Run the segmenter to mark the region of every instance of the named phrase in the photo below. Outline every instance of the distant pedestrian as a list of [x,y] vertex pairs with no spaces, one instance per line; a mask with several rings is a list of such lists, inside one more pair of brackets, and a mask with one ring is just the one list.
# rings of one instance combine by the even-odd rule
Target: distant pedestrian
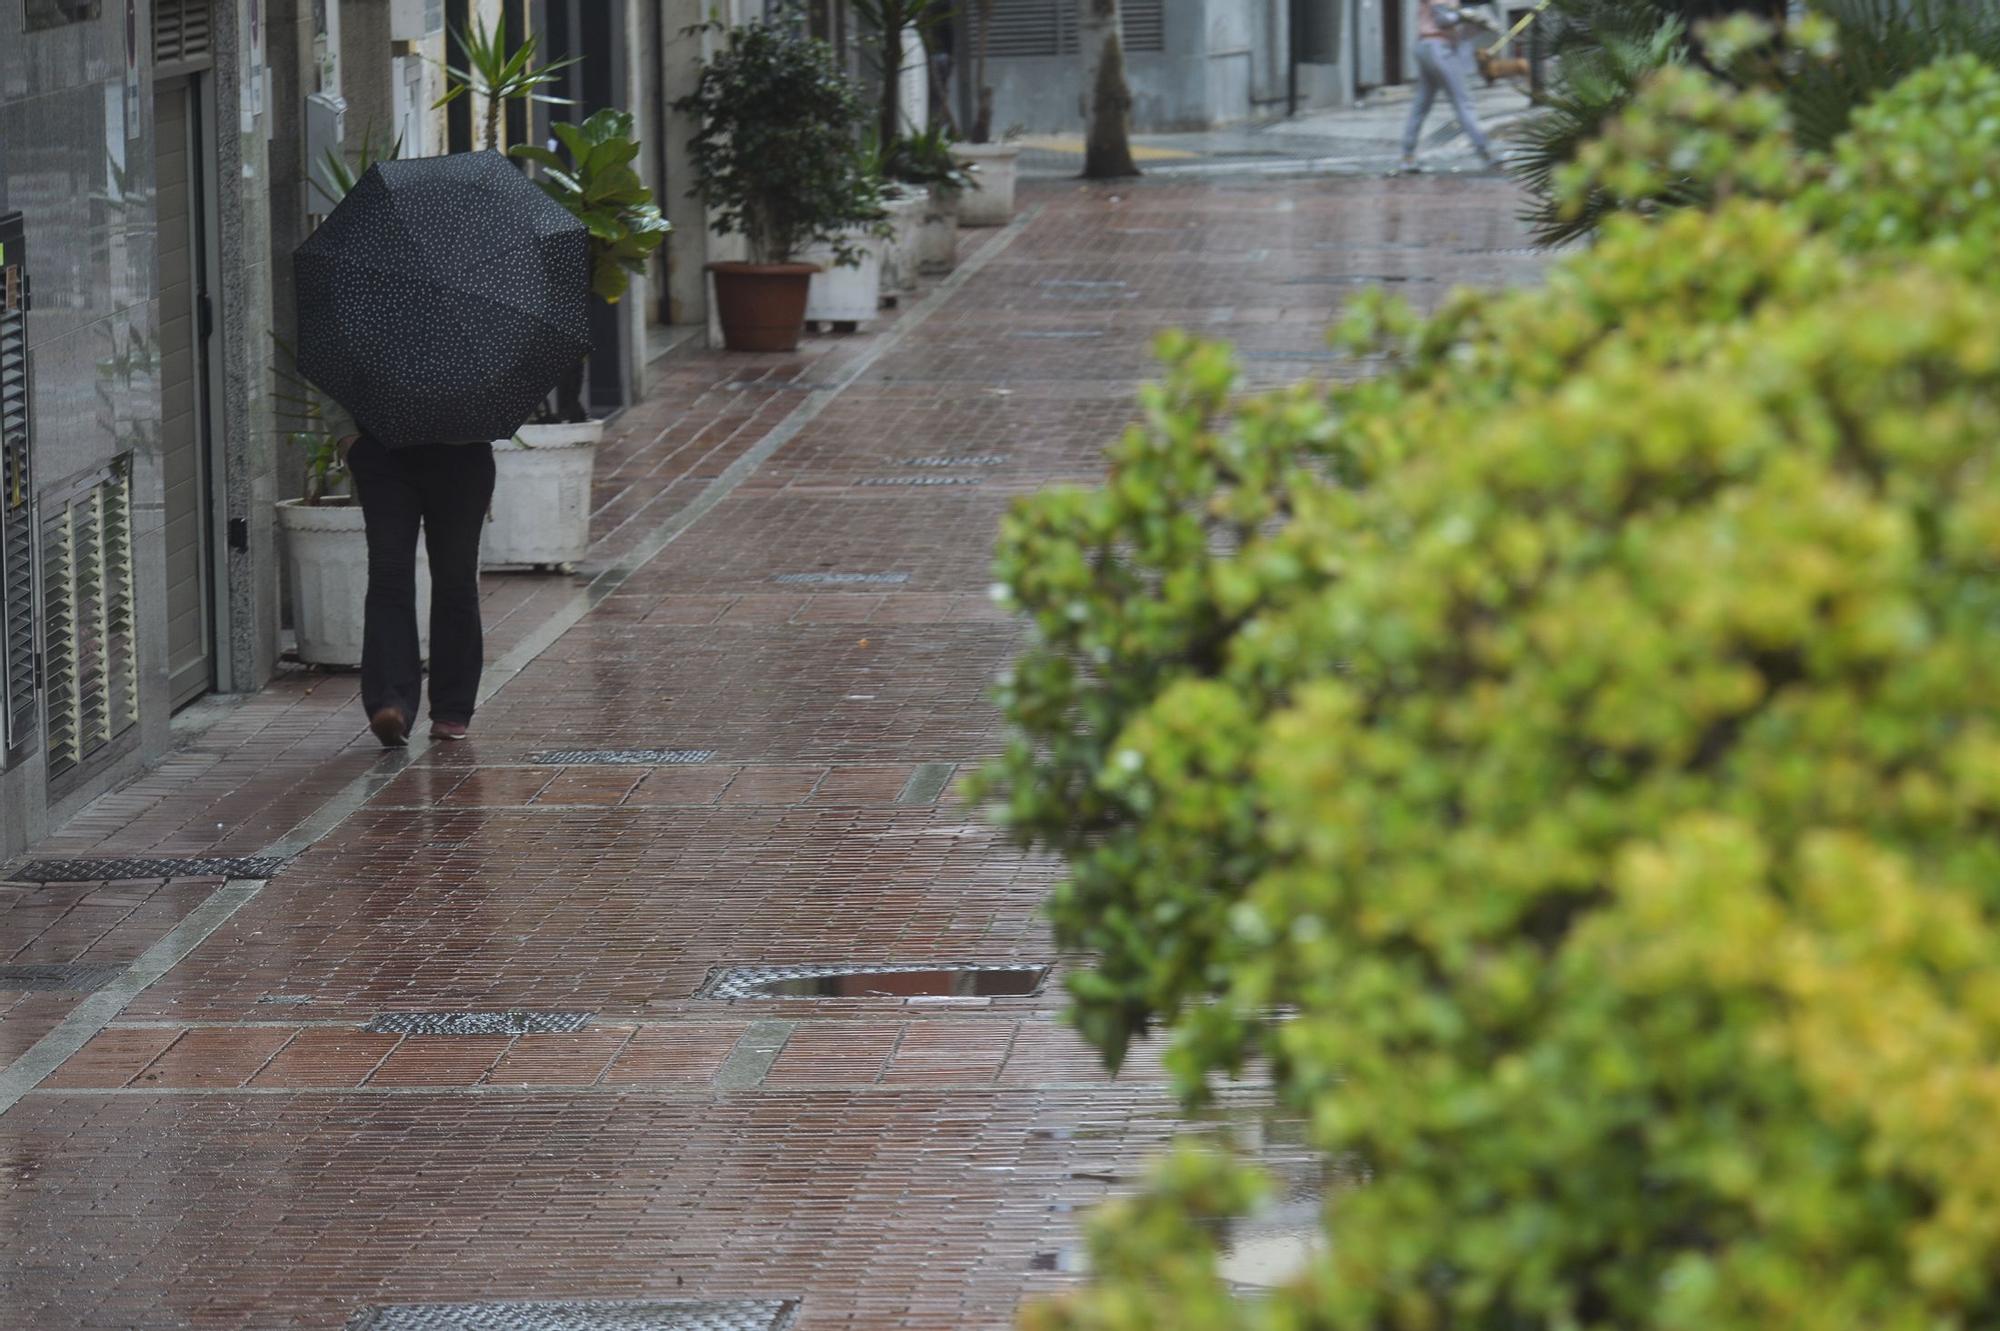
[[1415,155],[1420,131],[1437,95],[1442,91],[1450,100],[1460,125],[1488,167],[1496,165],[1491,146],[1472,106],[1466,75],[1468,56],[1476,39],[1471,34],[1471,25],[1459,8],[1445,0],[1419,0],[1416,51],[1417,87],[1403,139],[1400,169],[1406,172],[1417,170]]
[[385,747],[402,747],[419,712],[422,672],[416,601],[416,550],[420,526],[429,558],[432,586],[430,622],[430,696],[433,740],[465,740],[476,702],[483,664],[483,632],[479,600],[479,553],[481,533],[493,493],[495,471],[491,443],[423,444],[390,449],[366,434],[353,439],[346,458],[366,524],[368,583],[365,602],[361,695],[371,729]]

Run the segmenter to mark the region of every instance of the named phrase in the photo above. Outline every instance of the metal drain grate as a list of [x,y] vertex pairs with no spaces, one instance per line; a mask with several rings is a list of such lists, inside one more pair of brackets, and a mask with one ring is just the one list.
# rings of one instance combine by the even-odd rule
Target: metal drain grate
[[1438,282],[1437,278],[1420,275],[1395,274],[1311,274],[1288,279],[1282,285],[1366,285],[1389,284],[1428,284]]
[[363,1310],[348,1322],[348,1331],[781,1331],[792,1324],[798,1306],[795,1300],[744,1300],[698,1301],[484,1302],[388,1305]]
[[[1038,991],[1049,969],[1046,965],[1014,964],[836,964],[729,967],[712,970],[694,998],[728,1001],[781,998],[889,997],[898,998],[996,996],[1028,996]],[[870,983],[873,977],[881,977],[882,983]],[[893,977],[908,977],[901,984]]]
[[392,1012],[379,1015],[365,1027],[369,1032],[420,1035],[474,1036],[567,1033],[584,1029],[591,1013],[576,1011],[459,1011],[455,1012]]
[[1007,460],[1007,454],[986,454],[984,455],[956,456],[940,455],[907,459],[902,465],[914,467],[939,468],[968,467],[991,467],[1003,465]]
[[548,765],[680,765],[706,763],[715,757],[715,751],[692,749],[575,749],[543,751],[529,755],[529,762]]
[[1105,335],[1102,331],[1092,330],[1012,330],[1005,335],[1011,338],[1030,340],[1083,340],[1099,338]]
[[885,585],[902,584],[909,581],[911,574],[904,573],[818,572],[778,574],[771,579],[774,583],[790,585]]
[[900,476],[896,477],[873,477],[861,479],[858,483],[863,486],[976,486],[982,483],[980,478],[951,476]]
[[5,876],[16,881],[51,883],[213,877],[237,879],[266,879],[276,874],[286,861],[280,857],[135,858],[92,857],[29,860]]
[[66,963],[62,964],[22,964],[0,965],[0,991],[71,992],[89,993],[105,987],[123,974],[127,968],[125,964],[100,964]]

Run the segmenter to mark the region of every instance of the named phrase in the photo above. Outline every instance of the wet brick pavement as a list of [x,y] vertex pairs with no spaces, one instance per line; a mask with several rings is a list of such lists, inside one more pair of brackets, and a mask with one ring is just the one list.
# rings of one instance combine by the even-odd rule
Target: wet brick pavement
[[[858,337],[813,339],[795,356],[672,355],[650,397],[615,421],[600,461],[591,560],[574,575],[485,580],[494,693],[470,743],[381,755],[362,732],[352,677],[291,670],[254,699],[204,704],[179,723],[187,742],[158,769],[72,818],[36,855],[286,855],[262,884],[198,880],[0,885],[0,964],[132,966],[105,991],[0,990],[0,1328],[341,1328],[389,1305],[493,1301],[797,1300],[800,1328],[1004,1328],[1023,1299],[1073,1281],[1076,1210],[1126,1187],[1180,1124],[1150,1050],[1112,1079],[1058,1019],[1062,967],[1037,912],[1058,866],[1008,847],[954,793],[1001,733],[986,691],[1020,640],[986,597],[994,525],[1015,495],[1099,474],[1102,445],[1129,421],[1154,334],[1171,325],[1237,341],[1251,384],[1366,372],[1326,351],[1322,332],[1347,294],[1384,283],[1425,305],[1457,283],[1534,281],[1510,186],[1496,179],[1217,178],[1103,187],[1031,182],[1017,227],[966,235],[961,274]],[[695,995],[725,967],[1056,963],[1058,976],[1034,996],[710,1000]],[[591,762],[591,749],[694,750],[675,763]],[[440,1033],[390,1014],[463,1014]],[[1254,1118],[1261,1093],[1252,1081],[1228,1099]]]

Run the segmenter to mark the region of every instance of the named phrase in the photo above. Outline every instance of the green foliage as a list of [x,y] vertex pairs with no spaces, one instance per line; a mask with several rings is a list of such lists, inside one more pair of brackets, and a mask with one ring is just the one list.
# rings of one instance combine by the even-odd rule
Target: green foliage
[[[1251,1200],[1222,1161],[1177,1159],[1152,1191],[1097,1220],[1092,1288],[1029,1318],[1042,1331],[1188,1327],[1919,1331],[2000,1323],[2000,837],[2000,202],[1979,185],[2000,151],[2000,74],[1960,59],[1927,70],[1860,112],[1828,154],[1785,167],[1788,117],[1757,96],[1721,100],[1675,73],[1656,87],[1692,132],[1684,167],[1704,207],[1615,215],[1538,290],[1454,297],[1429,319],[1382,300],[1358,305],[1341,340],[1388,363],[1374,380],[1241,397],[1225,348],[1167,338],[1167,372],[1096,490],[1051,490],[1016,505],[1002,532],[999,577],[1035,635],[1002,692],[1014,737],[984,786],[1017,837],[1067,857],[1071,877],[1050,906],[1060,946],[1099,958],[1072,982],[1074,1020],[1114,1063],[1134,1034],[1164,1022],[1181,1093],[1259,1059],[1320,1148],[1364,1161],[1370,1181],[1330,1200],[1331,1242],[1298,1283],[1261,1302],[1229,1301],[1214,1268],[1215,1227]],[[1663,146],[1619,128],[1598,167],[1610,181]],[[1631,178],[1635,197],[1660,198],[1659,178]]]
[[570,105],[569,101],[542,91],[557,82],[556,72],[579,61],[575,56],[537,67],[539,36],[531,34],[510,51],[504,15],[489,32],[483,17],[478,17],[470,31],[453,30],[453,36],[465,57],[465,69],[447,67],[448,90],[432,106],[439,109],[470,93],[485,99],[481,147],[494,150],[502,147],[502,116],[506,102],[521,101],[551,105]]
[[871,43],[871,57],[878,83],[878,138],[887,143],[902,133],[904,113],[901,103],[901,77],[905,69],[903,35],[906,29],[914,29],[928,53],[938,28],[951,20],[952,0],[851,0],[852,12],[866,25]]
[[814,241],[830,244],[843,262],[855,258],[855,246],[840,234],[844,228],[874,220],[880,213],[876,184],[864,172],[856,135],[865,115],[851,82],[841,72],[831,48],[823,41],[794,38],[774,26],[755,22],[730,30],[729,45],[705,64],[696,91],[675,103],[675,109],[698,118],[700,128],[692,143],[697,193],[713,211],[713,223],[720,233],[744,233],[757,262],[785,262]]
[[400,135],[386,145],[377,142],[374,129],[371,125],[365,132],[352,162],[339,149],[328,149],[322,156],[319,172],[308,176],[313,188],[328,204],[336,205],[350,193],[358,182],[377,161],[400,158],[403,141]]
[[272,372],[277,384],[274,399],[282,439],[302,454],[304,469],[303,500],[309,507],[331,502],[346,502],[340,494],[348,482],[344,440],[354,429],[351,418],[335,401],[290,367],[295,364],[295,352],[290,344],[273,334],[272,342],[280,355],[273,363]]
[[943,126],[934,126],[924,131],[901,134],[893,139],[880,158],[881,174],[887,178],[907,184],[924,186],[952,194],[961,193],[975,183],[974,169],[957,159]]
[[544,169],[536,184],[585,224],[591,236],[593,292],[614,304],[626,293],[631,275],[644,275],[647,262],[671,229],[632,164],[639,151],[631,113],[605,107],[578,125],[555,121],[550,127],[566,151],[564,156],[534,145],[517,145],[510,154],[536,163]]

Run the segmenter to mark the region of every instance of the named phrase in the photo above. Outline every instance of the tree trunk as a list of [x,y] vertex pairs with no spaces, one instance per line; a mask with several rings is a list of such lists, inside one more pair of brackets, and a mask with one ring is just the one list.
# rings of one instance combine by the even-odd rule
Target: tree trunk
[[883,79],[879,112],[879,142],[885,149],[901,136],[901,82],[903,47],[903,28],[895,25],[903,16],[903,6],[891,2],[882,6],[883,27],[878,34],[878,57]]
[[991,141],[992,101],[992,90],[987,84],[987,46],[992,17],[993,0],[979,0],[977,34],[971,69],[971,85],[974,99],[970,142],[983,144]]
[[1124,70],[1118,0],[1078,0],[1079,49],[1083,60],[1086,133],[1083,178],[1097,180],[1139,175],[1130,150],[1130,110],[1132,101]]

